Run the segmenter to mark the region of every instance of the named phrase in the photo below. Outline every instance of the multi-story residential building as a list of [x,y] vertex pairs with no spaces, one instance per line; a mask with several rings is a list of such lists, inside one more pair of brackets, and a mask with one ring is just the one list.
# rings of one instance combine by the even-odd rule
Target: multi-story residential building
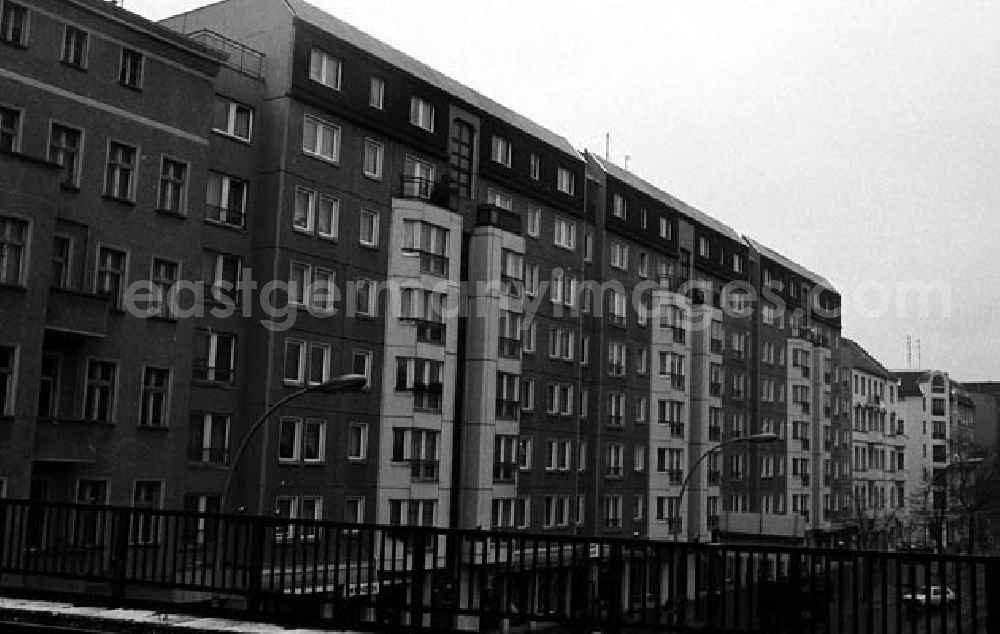
[[854,533],[860,546],[884,548],[897,546],[908,521],[906,513],[907,499],[920,482],[908,483],[906,447],[909,430],[904,419],[898,413],[898,381],[873,357],[853,340],[844,339],[842,347],[842,371],[847,373],[850,415],[852,422],[852,442],[853,488],[852,495],[841,498],[835,506],[847,531]]
[[[830,512],[850,493],[851,425],[840,355],[839,296],[823,278],[600,157],[579,153],[563,138],[302,1],[225,0],[155,24],[100,0],[4,0],[0,158],[8,178],[0,184],[0,438],[0,493],[49,499],[219,510],[231,471],[235,477],[225,508],[293,517],[636,536],[658,539],[819,541],[838,527]],[[261,414],[288,395],[354,371],[369,379],[356,393],[309,393],[281,407],[237,465],[235,453]],[[180,305],[146,302],[128,287],[139,280],[153,290],[179,289]],[[185,299],[189,281],[207,284]]]
[[911,469],[919,465],[920,478],[911,475],[912,495],[908,501],[913,532],[910,542],[933,544],[944,547],[963,537],[962,519],[954,516],[956,510],[955,489],[975,464],[969,460],[979,458],[974,443],[975,406],[964,387],[951,379],[946,372],[935,370],[902,370],[891,372],[899,381],[900,413],[908,430],[906,456],[907,464]]

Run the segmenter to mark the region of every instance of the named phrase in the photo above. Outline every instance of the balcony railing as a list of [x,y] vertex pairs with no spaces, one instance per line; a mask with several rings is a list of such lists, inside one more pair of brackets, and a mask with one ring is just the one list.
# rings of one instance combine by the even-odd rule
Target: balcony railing
[[684,376],[673,374],[675,375],[671,375],[671,379],[670,381],[672,389],[680,391],[684,391],[686,382]]
[[668,479],[671,484],[681,484],[683,477],[683,471],[680,469],[668,469],[667,472]]
[[518,469],[518,464],[515,462],[499,462],[494,464],[493,475],[494,482],[514,482],[515,480]]
[[404,247],[402,250],[404,254],[410,254],[419,258],[421,273],[441,277],[447,277],[449,273],[449,259],[446,255],[422,250],[417,248],[409,247]]
[[810,484],[810,474],[806,473],[807,474],[800,474],[802,485],[807,486]]
[[226,65],[238,71],[256,78],[263,77],[264,54],[210,30],[204,29],[192,33],[187,36],[211,49],[226,55],[227,59]]
[[498,346],[498,352],[499,356],[507,358],[519,358],[521,353],[521,340],[504,337],[499,337]]
[[446,330],[446,324],[412,317],[404,316],[400,318],[401,322],[414,324],[416,328],[416,337],[418,341],[427,343],[442,344],[445,342]]
[[710,426],[708,430],[708,436],[709,440],[717,442],[721,440],[721,428],[716,426]]
[[709,485],[719,485],[721,482],[721,472],[718,470],[709,470],[707,473],[707,481]]
[[510,420],[517,420],[520,409],[520,401],[516,400],[496,399],[496,415],[497,419]]
[[489,204],[479,204],[477,208],[476,222],[477,226],[491,226],[516,235],[522,235],[521,220],[520,215],[508,210]]
[[932,439],[935,440],[946,440],[946,433],[943,431],[934,431],[932,434]]
[[685,434],[685,427],[684,423],[673,422],[669,424],[670,434],[672,438],[684,438]]
[[806,414],[810,413],[811,404],[807,401],[802,401],[800,402],[802,413]]
[[436,482],[439,478],[439,460],[425,459],[410,459],[411,471],[411,480],[421,482]]
[[439,207],[446,208],[448,204],[449,189],[447,179],[443,178],[439,181],[434,181],[426,178],[410,176],[400,176],[400,198],[424,200]]
[[712,396],[721,396],[722,391],[722,387],[721,383],[717,382],[711,382],[709,389],[709,394]]

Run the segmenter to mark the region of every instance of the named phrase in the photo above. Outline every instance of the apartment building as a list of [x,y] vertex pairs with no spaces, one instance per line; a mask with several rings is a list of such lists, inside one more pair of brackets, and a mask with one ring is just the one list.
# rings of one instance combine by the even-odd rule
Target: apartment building
[[908,434],[912,432],[899,414],[898,381],[873,357],[855,341],[844,338],[842,349],[843,368],[848,373],[850,410],[852,423],[852,494],[840,498],[835,505],[848,532],[854,532],[861,546],[885,549],[897,546],[909,521],[907,514],[907,499],[919,485],[908,481],[909,473],[919,477],[919,470],[908,468],[906,452]]
[[[839,296],[826,280],[599,156],[578,152],[561,137],[302,1],[225,0],[154,24],[100,0],[2,0],[2,163],[13,178],[1,182],[0,387],[0,482],[10,496],[216,510],[234,510],[306,518],[633,536],[656,539],[821,542],[841,527],[831,513],[851,494],[852,424],[840,342]],[[263,411],[294,392],[355,371],[369,378],[361,392],[307,394],[280,407],[237,462],[235,452]],[[163,291],[202,281],[189,303],[133,306],[135,281]]]

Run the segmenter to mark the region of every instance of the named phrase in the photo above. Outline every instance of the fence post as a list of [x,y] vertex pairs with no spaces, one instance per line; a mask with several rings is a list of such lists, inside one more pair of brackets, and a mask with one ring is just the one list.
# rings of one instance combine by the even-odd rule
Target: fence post
[[258,616],[262,611],[262,585],[265,533],[265,524],[262,517],[252,516],[247,519],[250,541],[247,587],[247,610],[251,615]]
[[[1000,558],[994,557],[990,557],[987,561],[985,567],[986,578],[985,581],[985,588],[986,594],[985,599],[987,627],[985,631],[992,632],[1000,632]],[[973,571],[975,575],[976,566],[973,563]],[[979,606],[974,606],[975,610]]]
[[429,534],[419,531],[414,537],[412,561],[413,567],[412,574],[410,622],[410,626],[419,629],[423,629],[424,605],[425,571],[426,542]]
[[111,554],[112,574],[112,597],[118,602],[124,599],[125,593],[126,574],[129,542],[130,518],[132,511],[124,509],[110,511],[114,514],[112,550]]

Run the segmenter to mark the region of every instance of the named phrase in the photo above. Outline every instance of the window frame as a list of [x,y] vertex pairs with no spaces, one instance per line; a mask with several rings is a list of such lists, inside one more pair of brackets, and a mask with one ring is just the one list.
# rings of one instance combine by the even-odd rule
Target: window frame
[[[246,143],[252,143],[255,119],[255,108],[238,100],[216,92],[215,97],[215,101],[225,101],[227,105],[227,120],[225,129],[219,128],[213,125],[211,129],[213,133]],[[238,113],[241,107],[246,109],[249,115],[248,126],[248,134],[244,137],[237,133],[236,124]]]
[[[172,394],[172,378],[173,373],[169,367],[165,367],[149,365],[143,365],[141,374],[140,409],[138,426],[147,429],[166,429],[170,427],[170,402]],[[159,414],[161,423],[154,424],[147,418],[149,411],[147,404],[147,397],[150,393],[161,395],[162,401]],[[154,385],[150,392],[150,385],[147,381],[147,375],[149,371],[164,372],[166,376],[162,389],[158,391]]]
[[[342,90],[343,60],[340,58],[319,48],[313,47],[310,51],[308,78],[314,82],[338,92]],[[336,76],[333,83],[331,83],[329,63],[332,61],[336,62]],[[318,58],[321,63],[318,69],[314,66]]]
[[[302,141],[302,153],[309,157],[329,163],[336,164],[340,163],[341,146],[343,137],[343,132],[341,126],[306,112],[303,116]],[[333,134],[331,155],[322,154],[322,147],[325,134]],[[306,132],[307,126],[310,122],[315,126],[315,139],[312,147],[307,147],[308,136]]]
[[412,94],[410,102],[410,106],[409,123],[430,133],[435,133],[436,106],[433,102],[424,98]]
[[[119,72],[119,77],[118,81],[119,85],[133,90],[141,91],[143,82],[145,75],[145,69],[146,55],[138,50],[122,45],[120,57]],[[138,68],[134,71],[131,66],[126,66],[126,58],[135,55],[138,59]],[[134,72],[135,77],[131,76]]]
[[[31,12],[25,4],[3,0],[0,4],[0,42],[24,48],[28,48],[31,25]],[[7,17],[7,8],[11,6],[19,8],[23,11],[23,13],[20,25],[19,37],[16,39],[7,35],[6,30],[11,29],[13,35],[13,30],[14,24],[4,22]]]
[[385,82],[383,78],[375,76],[370,76],[369,93],[369,107],[379,110],[384,110],[384,104]]
[[[385,147],[383,143],[370,137],[366,137],[364,143],[363,172],[364,176],[376,180],[382,180],[384,160],[384,155]],[[374,150],[374,155],[375,163],[374,170],[369,170],[369,150]]]
[[[23,242],[17,243],[12,238],[9,242],[4,237],[0,243],[0,256],[8,249],[19,248],[19,257],[17,263],[17,278],[0,278],[0,285],[6,285],[25,288],[28,280],[28,270],[31,260],[31,241],[34,224],[31,219],[11,214],[4,213],[0,215],[0,221],[8,221],[14,226],[20,225],[23,231]],[[1,258],[0,264],[6,262],[6,258]],[[7,276],[4,271],[0,268],[0,274]],[[15,245],[10,247],[6,245]]]
[[[107,145],[103,190],[104,197],[122,202],[135,204],[136,200],[137,183],[139,175],[139,160],[141,156],[141,150],[140,146],[123,142],[115,138],[108,138]],[[132,162],[128,165],[129,173],[128,191],[124,197],[117,194],[120,187],[120,176],[121,170],[126,169],[123,165],[112,160],[112,151],[117,148],[131,149],[132,153]],[[112,170],[115,170],[115,182],[113,187],[109,188],[109,178],[112,174]]]
[[[156,212],[186,216],[188,211],[191,168],[190,163],[164,153],[161,157],[157,191]],[[173,208],[163,206],[163,194],[165,185],[170,186],[175,186],[179,183],[179,192]],[[173,175],[168,176],[165,172],[168,163],[182,168],[184,174],[179,180]]]
[[[362,208],[359,215],[359,242],[361,246],[374,249],[379,248],[379,230],[380,212],[372,209]],[[370,236],[369,238],[364,235],[365,223],[365,218],[372,218]]]

